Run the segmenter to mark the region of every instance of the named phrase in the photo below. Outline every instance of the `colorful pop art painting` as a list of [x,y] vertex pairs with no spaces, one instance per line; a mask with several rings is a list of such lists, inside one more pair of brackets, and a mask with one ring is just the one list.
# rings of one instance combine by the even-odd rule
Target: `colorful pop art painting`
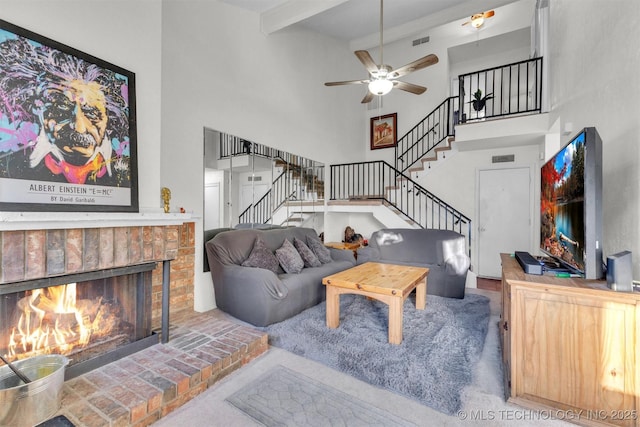
[[135,75],[129,71],[0,19],[0,211],[79,211],[138,212],[135,98]]

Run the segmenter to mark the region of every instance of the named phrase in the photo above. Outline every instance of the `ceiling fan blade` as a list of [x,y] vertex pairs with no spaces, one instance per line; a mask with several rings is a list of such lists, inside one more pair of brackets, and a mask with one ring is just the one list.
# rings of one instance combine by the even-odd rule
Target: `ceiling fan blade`
[[370,102],[373,100],[374,96],[374,94],[369,91],[368,90],[365,96],[362,100],[361,103],[365,104]]
[[415,94],[419,95],[423,93],[428,89],[425,87],[405,82],[399,81],[394,81],[394,88],[395,88]]
[[368,51],[364,50],[359,50],[354,52],[355,54],[370,74],[378,71],[378,67],[370,55]]
[[431,54],[424,57],[414,61],[399,68],[390,72],[389,75],[390,78],[395,78],[403,76],[415,71],[422,69],[428,66],[436,64],[439,60],[437,56],[433,54]]
[[482,14],[484,18],[489,18],[495,15],[495,14],[494,10],[489,10],[491,11],[487,11]]
[[327,82],[326,81],[325,86],[334,86],[345,85],[360,84],[364,84],[369,83],[369,80],[350,80],[352,81],[347,81]]

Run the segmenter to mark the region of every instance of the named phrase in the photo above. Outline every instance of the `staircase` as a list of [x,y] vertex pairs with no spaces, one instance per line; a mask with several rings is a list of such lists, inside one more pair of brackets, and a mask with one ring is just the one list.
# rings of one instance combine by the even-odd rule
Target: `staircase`
[[324,204],[324,166],[318,166],[316,162],[298,156],[290,155],[285,158],[281,157],[276,159],[275,163],[277,167],[282,168],[282,172],[273,182],[270,189],[261,199],[247,207],[239,216],[239,223],[291,225],[301,226],[321,211]]

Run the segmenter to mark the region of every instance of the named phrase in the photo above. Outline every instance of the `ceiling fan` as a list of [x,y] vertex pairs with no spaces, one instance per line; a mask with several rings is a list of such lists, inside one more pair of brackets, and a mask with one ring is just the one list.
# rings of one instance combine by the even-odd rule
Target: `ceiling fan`
[[360,103],[369,103],[375,95],[381,96],[387,94],[393,87],[418,95],[424,93],[427,89],[426,87],[400,81],[395,79],[437,63],[439,58],[433,54],[428,55],[396,69],[383,63],[383,0],[380,0],[380,63],[377,65],[370,55],[367,50],[359,50],[354,52],[357,57],[367,70],[371,78],[366,79],[346,81],[330,82],[325,83],[326,86],[333,86],[357,84],[368,84],[368,92]]
[[470,24],[475,28],[478,29],[484,25],[486,19],[487,19],[495,15],[495,14],[494,10],[490,10],[482,13],[478,13],[471,16],[469,21],[464,22],[462,25],[463,26]]

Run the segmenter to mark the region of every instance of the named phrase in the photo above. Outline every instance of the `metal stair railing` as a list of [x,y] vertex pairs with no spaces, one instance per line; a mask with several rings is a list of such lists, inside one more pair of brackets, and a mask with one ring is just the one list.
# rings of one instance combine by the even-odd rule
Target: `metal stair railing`
[[330,200],[380,200],[386,205],[396,210],[401,216],[422,228],[442,229],[455,231],[465,236],[468,248],[469,256],[471,256],[471,219],[420,185],[385,161],[372,161],[365,162],[331,165],[330,170],[331,187],[330,192]]
[[[461,106],[462,114],[459,118],[460,123],[490,118],[537,113],[542,112],[542,91],[543,57],[538,57],[471,73],[459,75],[459,102]],[[478,102],[474,95],[480,90],[480,100],[486,96],[492,96],[488,100]]]
[[406,172],[410,167],[421,159],[428,153],[433,150],[443,141],[449,137],[454,136],[455,115],[456,107],[459,101],[457,97],[450,97],[446,99],[403,136],[398,141],[395,147],[395,168],[402,172]]
[[291,192],[289,190],[291,179],[287,179],[290,171],[284,170],[273,182],[271,188],[256,202],[249,205],[239,216],[239,223],[260,223],[265,224],[270,221],[274,212],[288,200],[295,195],[295,191]]

